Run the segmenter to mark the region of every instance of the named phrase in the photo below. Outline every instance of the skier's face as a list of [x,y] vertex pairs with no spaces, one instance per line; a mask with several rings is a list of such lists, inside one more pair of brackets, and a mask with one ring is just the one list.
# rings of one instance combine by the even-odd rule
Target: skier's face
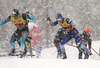
[[14,19],[18,19],[18,14],[14,14],[13,12],[13,15]]
[[13,15],[14,19],[18,19],[18,16],[14,16]]
[[87,31],[86,33],[87,37],[88,35],[89,37],[91,32]]
[[62,18],[60,18],[59,17],[58,22],[62,22]]
[[58,21],[62,18],[58,18],[56,20]]

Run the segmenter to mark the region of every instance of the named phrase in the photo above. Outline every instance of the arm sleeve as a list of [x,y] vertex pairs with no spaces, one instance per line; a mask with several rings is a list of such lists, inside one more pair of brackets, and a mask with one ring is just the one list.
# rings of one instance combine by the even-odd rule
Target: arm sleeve
[[51,26],[53,27],[57,25],[58,23],[58,21],[56,21],[52,23]]
[[10,21],[10,17],[12,16],[9,16],[8,18],[0,22],[0,26],[1,26]]
[[22,16],[24,20],[27,20],[27,18],[33,20],[34,20],[34,16],[30,13],[29,14],[23,13]]
[[[93,41],[90,39],[89,38],[88,44],[91,46],[93,44],[91,42]],[[89,46],[89,50],[91,50],[91,47],[90,48]]]
[[22,15],[23,20],[27,20],[26,15],[24,12]]
[[85,33],[85,30],[81,35],[82,39],[84,39],[85,35],[84,37]]
[[[91,46],[92,44],[92,36],[90,35],[88,42],[89,45]],[[91,50],[91,47],[90,48],[89,46],[89,50]]]
[[68,18],[67,17],[66,22],[69,24],[77,26],[76,25],[76,24]]
[[84,34],[81,34],[82,39],[84,39]]

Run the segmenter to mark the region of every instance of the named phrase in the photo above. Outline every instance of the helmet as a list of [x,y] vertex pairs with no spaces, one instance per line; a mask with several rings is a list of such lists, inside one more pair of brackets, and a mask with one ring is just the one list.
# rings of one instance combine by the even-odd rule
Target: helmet
[[91,30],[92,29],[88,28],[87,27],[86,32],[91,32]]
[[56,17],[56,20],[59,21],[61,17],[62,18],[63,18],[61,14],[59,12]]
[[13,14],[12,12],[13,16],[18,16],[19,12],[17,9],[13,9]]

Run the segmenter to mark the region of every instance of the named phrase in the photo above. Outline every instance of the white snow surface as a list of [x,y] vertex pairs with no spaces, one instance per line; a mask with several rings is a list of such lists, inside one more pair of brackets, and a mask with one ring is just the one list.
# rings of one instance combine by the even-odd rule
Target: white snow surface
[[[95,57],[93,60],[90,56],[90,58],[86,60],[82,59],[81,60],[77,59],[78,57],[78,52],[77,48],[67,45],[66,46],[65,44],[66,52],[68,59],[57,59],[56,56],[56,52],[57,54],[56,49],[55,47],[47,48],[42,50],[41,56],[40,58],[36,58],[32,57],[34,58],[28,57],[23,58],[13,57],[0,57],[0,68],[100,68],[100,57],[97,55],[96,55],[95,51],[94,53],[92,49],[92,53],[96,56]],[[100,41],[93,41],[92,46],[99,54]],[[83,56],[84,58],[84,55]]]

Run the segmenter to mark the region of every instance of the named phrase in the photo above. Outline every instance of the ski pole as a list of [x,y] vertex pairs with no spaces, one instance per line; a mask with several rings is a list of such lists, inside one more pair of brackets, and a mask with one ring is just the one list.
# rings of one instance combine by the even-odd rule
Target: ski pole
[[100,56],[99,52],[98,54],[88,43],[88,46],[99,56]]
[[53,55],[58,51],[56,51],[51,55]]
[[66,44],[73,47],[75,47],[77,46],[70,44]]
[[[58,46],[61,52],[61,49],[58,41],[57,40],[56,36],[54,35],[55,38]],[[53,34],[54,32],[54,31],[51,25],[50,24]]]
[[[55,37],[59,50],[60,48],[60,51],[61,53],[61,49],[59,44],[55,35],[53,36]],[[54,31],[51,25],[50,24],[52,32],[54,33]],[[48,17],[47,19],[49,22],[50,18],[50,17]]]
[[[32,57],[32,46],[31,48],[32,38],[30,44],[29,50],[30,48],[31,59]],[[32,33],[32,37],[33,39],[34,28],[33,26]]]
[[[100,54],[99,54],[88,44],[87,44],[99,57],[100,55]],[[75,32],[76,31],[72,29],[78,36],[82,39],[82,38],[79,34]],[[82,41],[86,42],[86,40],[84,40]]]

